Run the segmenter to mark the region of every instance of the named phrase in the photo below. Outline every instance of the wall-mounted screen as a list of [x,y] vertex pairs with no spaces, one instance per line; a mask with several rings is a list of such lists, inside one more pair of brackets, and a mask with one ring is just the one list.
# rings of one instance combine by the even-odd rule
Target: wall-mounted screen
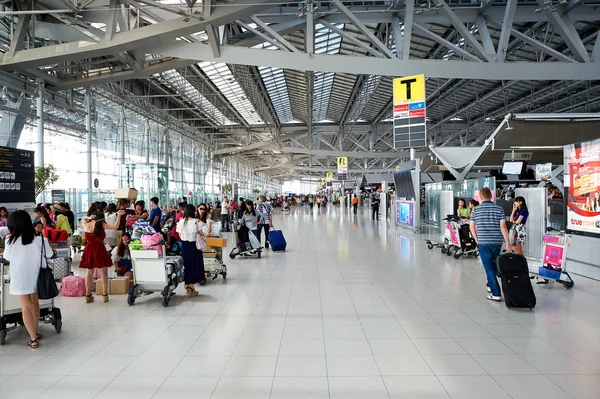
[[566,221],[567,230],[571,231],[600,236],[600,139],[587,142],[579,143],[565,146],[565,166],[569,174],[567,183],[568,187]]
[[414,226],[414,203],[412,202],[404,201],[400,200],[396,200],[396,222],[402,224],[406,225],[411,227]]
[[415,193],[414,186],[412,178],[411,171],[403,171],[394,173],[394,180],[396,195],[396,197],[403,198],[415,198]]
[[502,174],[507,175],[520,175],[523,167],[523,162],[505,162],[503,166],[502,173]]

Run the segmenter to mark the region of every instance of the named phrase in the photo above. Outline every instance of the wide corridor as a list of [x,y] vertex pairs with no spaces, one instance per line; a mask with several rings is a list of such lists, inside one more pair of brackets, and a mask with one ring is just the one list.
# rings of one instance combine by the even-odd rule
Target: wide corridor
[[109,303],[85,304],[84,298],[57,298],[63,314],[63,332],[57,335],[50,325],[41,327],[44,338],[35,352],[25,346],[27,338],[23,328],[8,333],[6,346],[0,346],[0,399],[52,398],[101,399],[161,398],[330,399],[598,399],[600,395],[600,283],[575,276],[575,287],[570,291],[557,284],[534,287],[539,305],[533,310],[508,310],[503,304],[486,301],[485,276],[477,259],[454,259],[427,248],[422,238],[380,221],[373,223],[363,208],[356,217],[331,206],[325,213],[302,208],[285,215],[276,210],[275,228],[283,230],[289,246],[285,253],[264,252],[261,260],[254,257],[227,259],[228,275],[199,288],[200,297],[185,299],[182,288],[168,307],[163,309],[158,293],[138,299],[134,306],[128,306],[124,295],[111,295]]

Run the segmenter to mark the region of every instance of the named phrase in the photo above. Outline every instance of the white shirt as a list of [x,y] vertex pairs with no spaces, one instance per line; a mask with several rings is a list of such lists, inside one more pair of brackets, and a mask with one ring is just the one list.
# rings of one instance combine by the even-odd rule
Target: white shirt
[[229,212],[229,207],[230,209],[229,202],[223,202],[221,208],[222,214],[225,214]]
[[[117,244],[116,240],[117,230],[113,230],[107,229],[105,230],[106,234],[106,237],[105,242],[112,246],[116,246]],[[117,213],[110,214],[106,213],[105,220],[106,224],[113,225],[116,221],[118,216]]]
[[33,242],[28,245],[23,245],[21,237],[11,244],[8,239],[5,246],[4,258],[10,261],[10,278],[11,276],[10,291],[10,295],[25,295],[37,293],[37,283],[39,271],[42,264],[44,268],[47,267],[46,259],[42,259],[41,253],[42,249],[42,239],[45,246],[46,257],[52,257],[53,251],[47,239],[39,236],[34,238]]
[[181,241],[195,242],[197,238],[198,232],[202,230],[202,226],[197,220],[193,219],[188,220],[182,219],[177,223],[176,230],[180,237]]

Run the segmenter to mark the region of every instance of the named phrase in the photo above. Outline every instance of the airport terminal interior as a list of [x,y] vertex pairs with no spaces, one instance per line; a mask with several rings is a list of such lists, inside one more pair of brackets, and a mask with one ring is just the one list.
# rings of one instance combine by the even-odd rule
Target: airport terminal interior
[[185,396],[208,399],[600,399],[600,31],[600,0],[390,0],[383,1],[165,0],[0,0],[0,398],[152,399]]

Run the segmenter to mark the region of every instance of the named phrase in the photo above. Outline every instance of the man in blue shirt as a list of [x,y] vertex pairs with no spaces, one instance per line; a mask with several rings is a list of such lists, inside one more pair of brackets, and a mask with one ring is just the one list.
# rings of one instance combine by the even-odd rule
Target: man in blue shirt
[[160,232],[161,228],[161,218],[162,214],[161,210],[159,206],[159,199],[156,197],[152,197],[154,198],[151,198],[150,202],[152,209],[149,218],[149,222],[156,232]]
[[492,197],[491,191],[487,188],[480,189],[481,204],[472,211],[470,222],[470,229],[471,233],[478,245],[478,249],[487,277],[487,288],[491,295],[487,296],[488,300],[499,302],[501,299],[501,291],[498,283],[496,271],[496,259],[501,253],[503,240],[506,244],[506,251],[512,252],[508,231],[506,224],[506,216],[502,207],[496,205],[491,201]]

